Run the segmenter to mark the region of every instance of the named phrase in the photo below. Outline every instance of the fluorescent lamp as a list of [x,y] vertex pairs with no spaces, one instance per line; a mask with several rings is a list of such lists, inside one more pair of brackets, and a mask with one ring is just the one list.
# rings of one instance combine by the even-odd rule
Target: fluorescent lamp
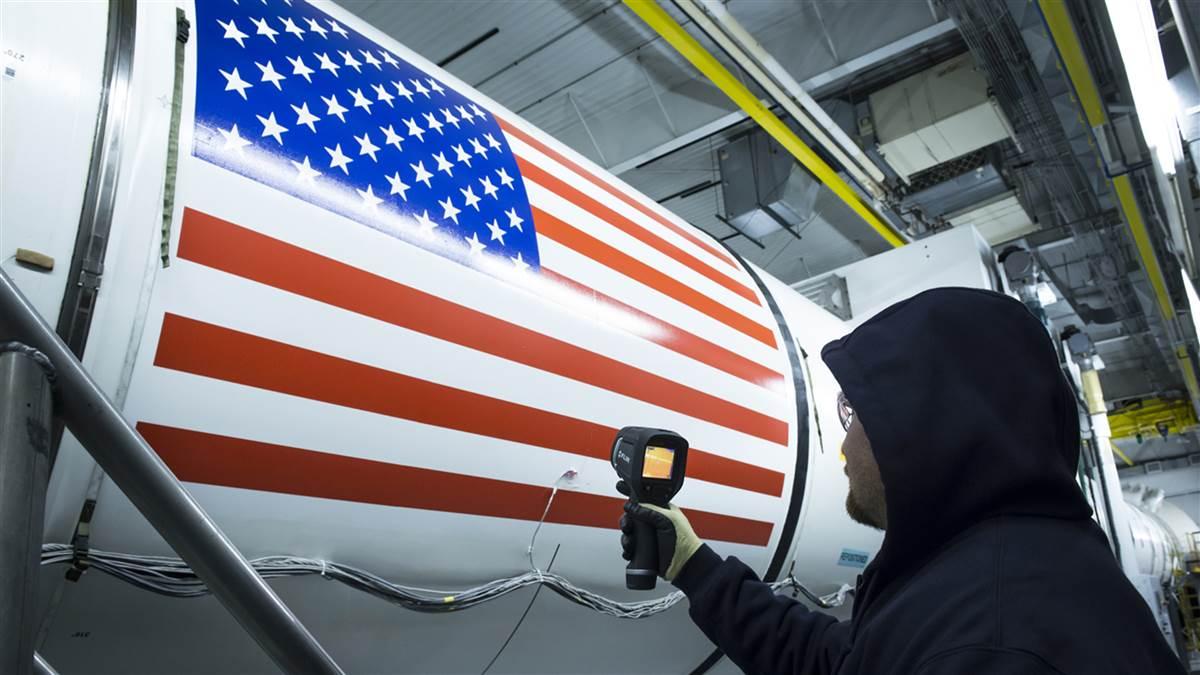
[[1166,74],[1151,0],[1105,0],[1134,101],[1135,107],[1146,144],[1156,156],[1160,169],[1168,175],[1174,175],[1177,158],[1182,158],[1176,115],[1178,103]]

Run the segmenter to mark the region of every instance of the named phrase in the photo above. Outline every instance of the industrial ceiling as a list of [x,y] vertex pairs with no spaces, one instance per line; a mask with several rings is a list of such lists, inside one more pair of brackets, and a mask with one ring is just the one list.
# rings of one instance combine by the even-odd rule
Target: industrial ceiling
[[[977,225],[999,253],[1013,243],[1029,248],[1058,299],[1046,311],[1055,331],[1075,326],[1089,334],[1104,365],[1102,376],[1108,400],[1118,406],[1162,397],[1194,403],[1179,350],[1185,340],[1195,341],[1179,271],[1195,272],[1169,244],[1164,206],[1148,173],[1132,163],[1128,173],[1164,266],[1165,287],[1159,297],[1125,224],[1091,126],[1084,119],[1071,81],[1036,2],[1026,0],[794,1],[727,0],[726,10],[886,174],[888,217],[897,228],[917,237],[966,222]],[[503,1],[343,0],[348,9],[554,136],[787,283],[797,283],[890,247],[847,206],[784,153],[724,94],[620,0]],[[965,153],[960,141],[948,154],[906,129],[890,130],[920,108],[908,99],[933,95],[939,76],[965,88],[977,79],[978,97],[956,112],[979,135],[996,132]],[[1103,4],[1068,0],[1079,42],[1110,114],[1120,118],[1130,101]],[[762,86],[679,6],[663,2],[664,10],[777,114],[788,117]],[[1183,429],[1170,443],[1123,443],[1132,462],[1196,451],[1194,434]],[[742,209],[740,188],[721,167],[754,164],[757,202],[771,202],[776,208]],[[1166,49],[1170,72],[1188,68],[1181,49]],[[789,118],[787,122],[835,168],[843,168]],[[1170,42],[1174,19],[1160,6],[1165,45]],[[1164,319],[1163,292],[1180,310]]]

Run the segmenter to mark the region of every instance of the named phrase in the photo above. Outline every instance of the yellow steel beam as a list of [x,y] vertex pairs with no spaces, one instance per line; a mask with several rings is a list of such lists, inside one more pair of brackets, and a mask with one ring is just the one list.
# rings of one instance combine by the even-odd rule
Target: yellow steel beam
[[[1089,126],[1094,129],[1108,124],[1107,114],[1098,90],[1083,53],[1082,48],[1063,0],[1039,0],[1039,4],[1053,40]],[[1154,292],[1159,309],[1165,320],[1169,321],[1175,318],[1175,312],[1167,290],[1165,278],[1151,243],[1148,231],[1138,205],[1128,175],[1121,175],[1111,181],[1122,212],[1133,236],[1136,248]]]
[[886,241],[895,248],[905,245],[907,241],[882,218],[825,162],[784,123],[765,106],[730,72],[677,22],[653,0],[624,0],[625,4],[755,121],[859,216]]
[[[1088,65],[1064,0],[1037,0],[1051,36],[1089,127],[1095,129],[1108,123],[1107,113]],[[1159,311],[1168,327],[1177,315],[1169,294],[1164,274],[1139,207],[1128,174],[1112,178],[1111,183],[1122,213],[1131,233],[1140,260],[1149,280]],[[1191,361],[1186,352],[1176,353],[1182,375],[1194,405],[1200,403],[1200,386],[1192,369]]]
[[1108,417],[1112,438],[1129,439],[1139,436],[1151,438],[1162,435],[1164,431],[1168,435],[1184,433],[1200,426],[1200,421],[1190,403],[1186,401],[1151,398],[1108,412]]

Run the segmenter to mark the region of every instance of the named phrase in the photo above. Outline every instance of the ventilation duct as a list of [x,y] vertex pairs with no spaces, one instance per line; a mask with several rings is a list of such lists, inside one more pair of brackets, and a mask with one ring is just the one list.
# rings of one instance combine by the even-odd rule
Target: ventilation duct
[[755,131],[737,138],[718,151],[718,156],[725,210],[724,220],[732,227],[751,239],[757,240],[782,228],[791,230],[815,217],[814,209],[820,185],[766,134],[760,131]]
[[891,167],[906,180],[923,170],[949,161],[1011,136],[1011,130],[997,103],[990,94],[986,78],[974,68],[971,54],[963,54],[871,94],[869,100],[879,151]]

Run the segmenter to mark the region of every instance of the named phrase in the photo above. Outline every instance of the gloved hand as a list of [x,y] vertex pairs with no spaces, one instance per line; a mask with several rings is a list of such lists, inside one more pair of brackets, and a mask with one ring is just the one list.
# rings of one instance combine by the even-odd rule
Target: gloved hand
[[[676,505],[670,504],[669,509],[647,504],[636,504],[628,500],[625,505],[625,514],[621,517],[620,526],[622,533],[621,542],[624,560],[632,560],[637,543],[633,537],[635,520],[650,523],[655,533],[658,550],[659,575],[668,581],[673,581],[702,543],[695,533],[686,517]],[[622,494],[629,495],[629,490],[623,481],[618,481],[617,488]]]

